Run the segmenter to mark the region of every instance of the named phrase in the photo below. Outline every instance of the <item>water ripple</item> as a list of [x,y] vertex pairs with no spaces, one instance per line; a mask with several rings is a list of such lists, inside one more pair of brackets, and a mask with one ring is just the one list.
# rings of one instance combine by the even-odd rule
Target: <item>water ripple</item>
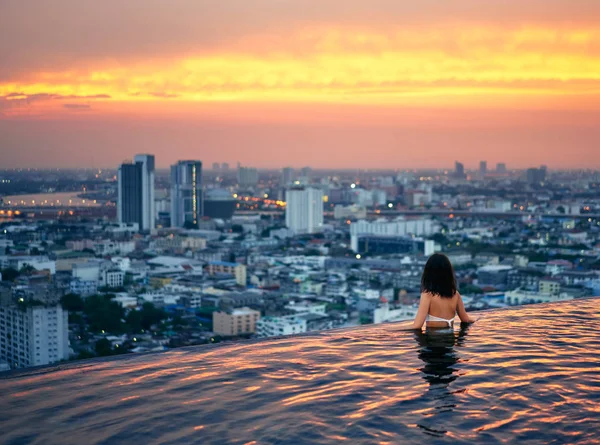
[[171,444],[269,444],[474,443],[499,444],[524,443],[596,443],[600,427],[600,300],[590,299],[550,305],[542,305],[488,312],[474,325],[451,332],[403,332],[394,324],[357,328],[289,338],[182,349],[159,354],[133,355],[111,360],[95,360],[11,374],[0,380],[0,444],[115,444],[126,443]]

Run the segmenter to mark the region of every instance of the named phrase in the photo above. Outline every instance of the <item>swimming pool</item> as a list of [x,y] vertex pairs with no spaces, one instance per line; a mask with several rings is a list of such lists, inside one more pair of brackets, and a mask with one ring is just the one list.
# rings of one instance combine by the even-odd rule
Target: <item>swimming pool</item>
[[237,444],[508,443],[598,443],[600,424],[600,299],[586,299],[561,303],[513,308],[485,313],[475,325],[444,334],[403,332],[395,324],[375,325],[290,338],[181,349],[163,353],[75,363],[52,369],[36,370],[0,379],[0,443],[7,444]]

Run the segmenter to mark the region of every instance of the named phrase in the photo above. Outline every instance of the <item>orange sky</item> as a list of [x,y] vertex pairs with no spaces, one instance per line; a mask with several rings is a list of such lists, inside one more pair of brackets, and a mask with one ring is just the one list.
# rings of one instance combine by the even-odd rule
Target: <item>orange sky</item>
[[261,167],[308,164],[317,167],[446,167],[458,159],[473,167],[481,159],[522,167],[543,163],[556,167],[600,167],[600,2],[593,0],[545,0],[482,2],[474,0],[405,2],[374,0],[368,2],[284,0],[223,1],[183,0],[78,1],[74,0],[5,0],[0,20],[0,102],[0,164],[7,166],[112,166],[137,152],[154,152],[163,167],[181,158],[198,158],[207,163],[239,161]]

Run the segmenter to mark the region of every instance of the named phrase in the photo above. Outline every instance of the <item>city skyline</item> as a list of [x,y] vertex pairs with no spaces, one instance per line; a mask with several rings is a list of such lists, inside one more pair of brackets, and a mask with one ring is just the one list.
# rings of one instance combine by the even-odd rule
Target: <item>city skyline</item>
[[0,161],[6,167],[111,166],[122,162],[122,152],[154,152],[162,168],[182,159],[201,159],[208,165],[219,160],[267,168],[289,165],[311,165],[315,167],[374,168],[395,165],[399,168],[448,167],[458,158],[469,167],[486,158],[491,166],[500,161],[519,169],[544,163],[551,168],[599,167],[600,115],[600,35],[594,26],[600,18],[600,4],[591,0],[508,2],[492,6],[472,0],[461,0],[448,5],[426,2],[416,5],[384,0],[352,5],[336,0],[323,5],[314,2],[259,0],[250,4],[233,0],[221,5],[179,0],[166,7],[161,1],[88,3],[60,0],[49,5],[39,0],[9,1],[5,2],[0,24],[0,53],[4,54],[0,77]]

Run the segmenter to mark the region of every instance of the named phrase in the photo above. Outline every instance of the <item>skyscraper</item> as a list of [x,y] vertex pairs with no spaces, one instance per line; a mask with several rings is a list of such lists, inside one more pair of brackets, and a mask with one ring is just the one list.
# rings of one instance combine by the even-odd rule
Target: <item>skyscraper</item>
[[257,185],[258,181],[258,171],[256,168],[248,167],[244,167],[238,164],[238,184],[243,187],[252,187]]
[[542,166],[539,168],[529,168],[526,173],[527,178],[527,182],[531,184],[538,184],[544,182],[546,178],[547,166]]
[[120,166],[118,172],[118,195],[117,214],[119,222],[126,223],[138,223],[140,231],[152,231],[155,227],[154,177],[155,165],[155,159],[153,155],[135,155],[133,163],[125,163]]
[[293,168],[289,167],[282,168],[282,172],[281,185],[285,187],[286,186],[290,185],[294,179],[294,174],[295,172]]
[[504,163],[498,163],[496,167],[496,172],[499,173],[503,174],[506,173],[506,164]]
[[303,167],[300,172],[301,176],[304,177],[309,178],[312,174],[312,168],[307,166],[308,167]]
[[175,165],[171,166],[171,227],[196,227],[203,214],[202,170],[202,161],[188,161],[180,161]]
[[480,161],[480,166],[479,171],[482,176],[487,174],[487,161]]
[[464,169],[464,164],[461,163],[457,161],[456,163],[455,161],[455,172],[454,176],[459,179],[463,179],[467,177],[466,176]]
[[314,233],[320,231],[323,224],[323,191],[319,189],[307,187],[294,187],[286,191],[286,226],[297,234],[310,233]]

